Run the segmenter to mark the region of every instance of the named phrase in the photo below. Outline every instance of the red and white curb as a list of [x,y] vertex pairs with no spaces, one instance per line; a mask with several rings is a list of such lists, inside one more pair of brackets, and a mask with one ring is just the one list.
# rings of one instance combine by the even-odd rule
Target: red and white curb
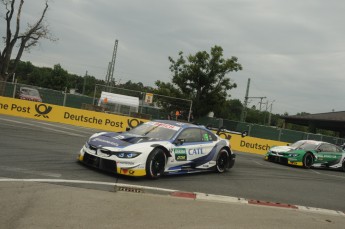
[[287,204],[283,203],[272,202],[257,200],[248,199],[228,196],[216,195],[201,193],[176,192],[173,192],[169,195],[176,197],[185,198],[185,197],[194,199],[195,200],[199,200],[215,202],[228,203],[236,203],[252,205],[261,206],[275,207],[294,210],[305,211],[323,214],[332,215],[345,216],[345,212],[333,210],[318,208],[304,206]]
[[193,192],[185,192],[177,190],[168,189],[145,186],[132,185],[126,184],[106,182],[75,180],[51,179],[20,179],[0,178],[0,182],[32,182],[55,183],[66,183],[83,184],[87,184],[111,186],[114,188],[114,191],[121,191],[137,193],[146,193],[161,194],[168,195],[173,197],[190,199],[198,201],[206,201],[224,203],[235,203],[251,205],[255,206],[276,207],[284,209],[289,209],[293,210],[304,211],[322,214],[332,215],[345,216],[345,212],[333,210],[318,208],[297,205],[293,205],[282,203],[264,201],[241,198],[228,196],[216,195],[203,193]]

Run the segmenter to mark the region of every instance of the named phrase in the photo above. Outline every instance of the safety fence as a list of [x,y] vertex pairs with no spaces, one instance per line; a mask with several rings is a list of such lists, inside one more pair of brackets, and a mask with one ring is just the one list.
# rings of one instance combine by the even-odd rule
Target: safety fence
[[[191,114],[192,108],[192,101],[187,99],[178,98],[140,91],[126,89],[117,87],[113,87],[102,85],[95,85],[94,96],[94,100],[99,104],[111,111],[115,113],[120,113],[129,115],[137,113],[141,118],[152,119],[170,119],[188,121],[192,121],[193,118]],[[117,95],[123,95],[138,98],[139,100],[139,105],[135,111],[131,113],[131,107],[118,103],[114,103],[104,102],[104,97],[100,96],[105,92],[111,93]]]
[[223,119],[207,117],[203,117],[205,118],[198,119],[197,122],[204,125],[207,125],[219,128],[220,127],[231,130],[240,132],[244,131],[248,131],[248,135],[252,137],[266,139],[283,142],[287,142],[292,143],[299,140],[313,140],[329,142],[337,145],[341,145],[345,143],[345,139],[336,137],[310,133],[285,129],[274,127],[248,123]]
[[[0,81],[0,96],[15,98],[19,98],[50,104],[74,108],[90,110],[129,116],[138,118],[151,119],[170,119],[187,121],[191,121],[192,100],[183,99],[138,91],[125,89],[116,87],[112,87],[96,84],[93,97],[84,95],[77,93],[73,90],[68,90],[60,91],[17,83],[7,82]],[[121,103],[104,102],[101,98],[102,92],[106,92],[138,98],[138,104],[135,110],[132,110],[128,105]]]

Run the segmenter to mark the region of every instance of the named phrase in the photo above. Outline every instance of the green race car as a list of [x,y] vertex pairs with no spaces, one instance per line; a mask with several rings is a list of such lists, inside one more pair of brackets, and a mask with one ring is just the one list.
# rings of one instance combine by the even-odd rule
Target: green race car
[[264,159],[268,161],[275,162],[288,165],[301,166],[305,168],[315,167],[316,168],[324,168],[341,169],[345,172],[345,152],[339,147],[333,144],[328,143],[320,141],[308,140],[301,140],[287,146],[275,146],[270,149],[266,154]]

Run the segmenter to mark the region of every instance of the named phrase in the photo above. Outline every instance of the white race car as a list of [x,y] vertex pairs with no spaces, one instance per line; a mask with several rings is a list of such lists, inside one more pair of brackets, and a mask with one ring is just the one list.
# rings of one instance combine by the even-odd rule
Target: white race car
[[235,160],[235,155],[232,151],[229,144],[229,140],[222,139],[210,130],[203,126],[164,120],[158,120],[144,123],[126,132],[114,133],[116,132],[103,132],[92,135],[80,151],[78,156],[78,160],[87,165],[107,171],[130,176],[146,176],[150,178],[158,178],[164,174],[177,174],[190,173],[213,170],[222,173],[233,167]]

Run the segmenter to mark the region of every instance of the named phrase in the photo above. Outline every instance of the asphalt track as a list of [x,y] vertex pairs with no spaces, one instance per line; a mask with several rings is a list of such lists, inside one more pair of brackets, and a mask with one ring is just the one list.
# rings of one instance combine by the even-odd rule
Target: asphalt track
[[[164,177],[158,180],[149,180],[145,178],[134,178],[109,174],[86,167],[76,162],[76,156],[78,151],[92,133],[99,131],[96,130],[66,125],[0,115],[0,178],[25,179],[34,179],[94,181],[146,186],[157,188],[179,190],[189,192],[197,192],[274,202],[328,209],[341,211],[345,212],[345,200],[344,196],[345,184],[345,172],[336,171],[309,169],[309,170],[276,164],[264,161],[261,155],[237,152],[236,165],[228,172],[223,174],[211,173],[204,173],[189,175]],[[100,186],[89,184],[62,183],[59,185],[72,186],[93,189],[100,189]]]

